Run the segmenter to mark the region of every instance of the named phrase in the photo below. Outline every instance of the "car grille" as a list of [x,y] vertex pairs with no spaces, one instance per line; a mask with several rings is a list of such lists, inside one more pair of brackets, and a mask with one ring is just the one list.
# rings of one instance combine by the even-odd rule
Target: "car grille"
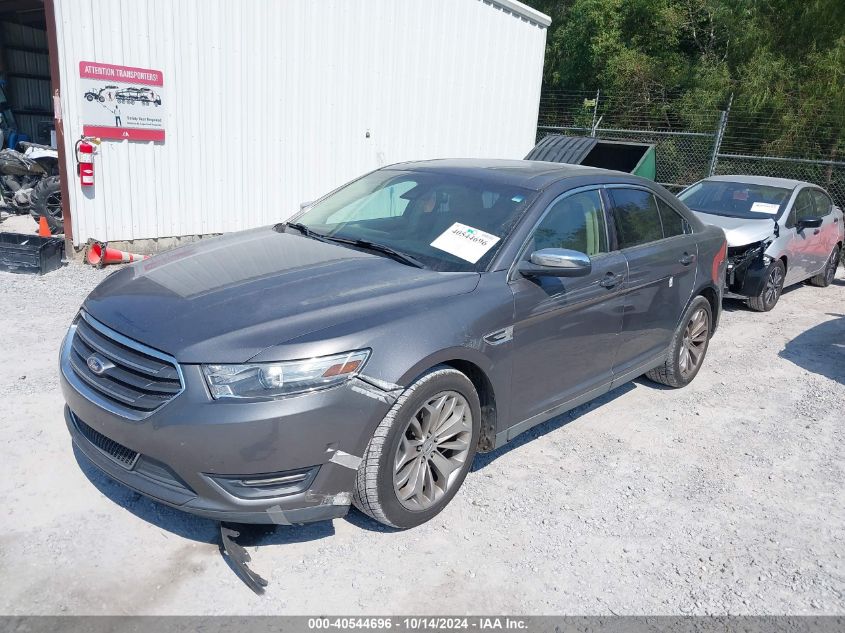
[[94,446],[113,460],[128,469],[132,469],[140,454],[112,440],[90,427],[74,415],[73,421],[80,433]]
[[[180,373],[176,362],[165,355],[128,339],[104,326],[86,314],[82,312],[73,333],[68,361],[75,375],[111,405],[131,418],[145,417],[180,393],[183,387]],[[88,361],[93,358],[102,368],[99,373],[93,372]]]

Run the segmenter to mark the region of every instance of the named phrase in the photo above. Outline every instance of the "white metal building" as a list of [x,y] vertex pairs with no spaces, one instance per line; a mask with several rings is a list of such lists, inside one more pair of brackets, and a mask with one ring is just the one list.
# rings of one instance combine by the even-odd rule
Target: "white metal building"
[[[228,232],[287,219],[303,201],[311,200],[367,171],[398,161],[439,157],[488,157],[521,158],[534,145],[548,17],[514,0],[47,0],[47,31],[52,15],[61,112],[60,132],[67,184],[64,211],[71,219],[73,245],[83,246],[89,239],[119,241]],[[155,111],[163,113],[164,142],[104,140],[95,157],[96,186],[84,192],[77,177],[73,148],[84,127],[86,83],[79,62],[157,69],[163,76],[163,106]]]

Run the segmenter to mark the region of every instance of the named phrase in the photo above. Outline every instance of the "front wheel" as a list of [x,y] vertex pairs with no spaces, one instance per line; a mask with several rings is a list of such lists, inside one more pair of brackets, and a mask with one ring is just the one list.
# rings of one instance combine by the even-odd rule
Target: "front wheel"
[[433,369],[414,382],[400,397],[377,428],[365,452],[357,472],[354,502],[358,509],[378,521],[391,527],[410,528],[422,524],[437,515],[454,497],[464,480],[474,458],[480,432],[480,405],[477,393],[471,381],[462,373],[450,367],[440,366]]
[[762,312],[769,311],[776,305],[781,295],[785,278],[785,266],[781,260],[774,260],[770,264],[766,272],[766,280],[764,286],[759,295],[752,297],[747,300],[747,305],[754,310]]
[[809,280],[812,285],[819,287],[827,287],[832,283],[835,277],[836,270],[838,266],[840,257],[840,247],[836,244],[822,272],[816,275]]
[[697,296],[686,310],[674,335],[664,363],[646,374],[650,380],[675,388],[685,387],[694,379],[701,367],[707,351],[712,330],[712,309],[709,302],[705,297]]

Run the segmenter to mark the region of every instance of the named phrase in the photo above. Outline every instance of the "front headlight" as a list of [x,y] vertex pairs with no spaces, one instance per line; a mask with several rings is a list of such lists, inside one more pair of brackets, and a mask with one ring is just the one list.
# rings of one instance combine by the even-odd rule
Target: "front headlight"
[[202,369],[212,395],[215,399],[224,398],[253,398],[286,396],[334,386],[344,383],[359,373],[369,356],[369,350],[358,350],[334,355],[304,360],[233,365],[204,365]]

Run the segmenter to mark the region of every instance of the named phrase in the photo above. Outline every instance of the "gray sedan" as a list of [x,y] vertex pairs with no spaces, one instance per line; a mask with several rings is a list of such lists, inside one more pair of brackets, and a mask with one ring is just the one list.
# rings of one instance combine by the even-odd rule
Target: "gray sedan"
[[807,280],[815,286],[826,287],[832,283],[839,262],[845,228],[842,211],[833,204],[830,195],[820,187],[807,182],[775,178],[748,176],[718,176],[705,179],[687,188],[679,196],[696,214],[702,222],[723,228],[728,241],[729,253],[726,282],[729,296],[744,298],[752,309],[763,311],[771,310],[777,302],[784,287]]
[[92,292],[70,329],[60,352],[66,423],[77,449],[102,470],[132,489],[181,510],[227,521],[295,524],[344,516],[352,504],[381,523],[408,528],[432,518],[455,496],[477,452],[498,449],[524,431],[644,374],[671,387],[683,387],[697,376],[719,317],[726,251],[723,231],[705,226],[679,201],[655,183],[627,174],[541,162],[440,160],[397,165],[370,173],[319,200],[288,222],[195,243],[119,270]]

